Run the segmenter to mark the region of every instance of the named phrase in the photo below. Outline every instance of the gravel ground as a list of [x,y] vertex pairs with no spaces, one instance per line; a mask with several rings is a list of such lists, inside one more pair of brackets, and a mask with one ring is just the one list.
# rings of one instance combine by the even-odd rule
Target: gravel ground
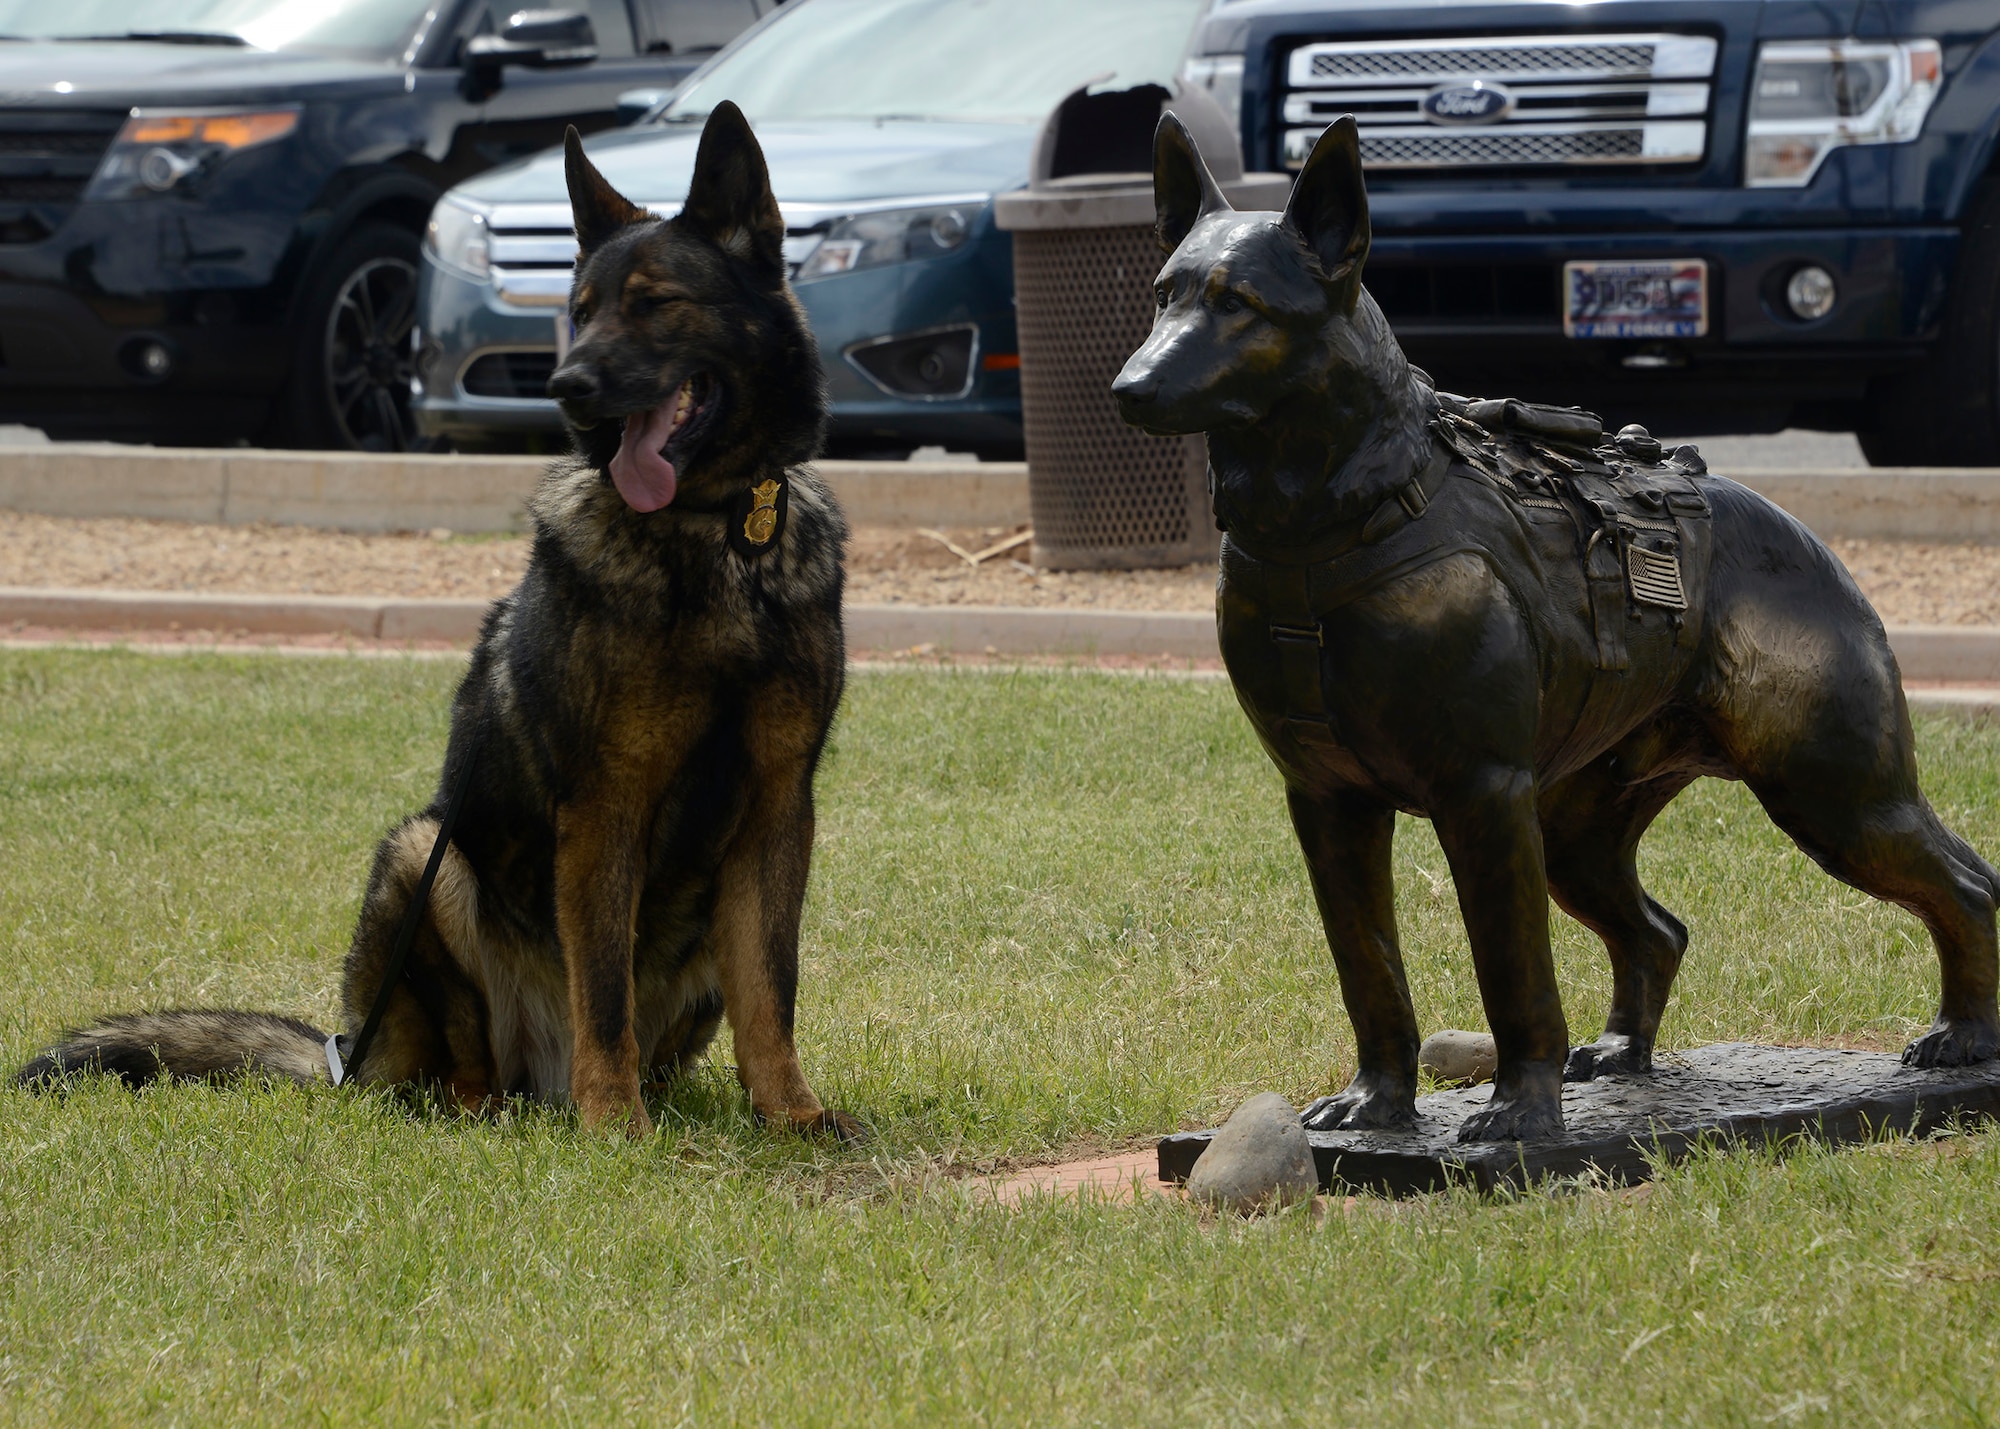
[[456,537],[449,534],[352,534],[289,526],[220,526],[136,519],[73,519],[0,511],[0,585],[244,593],[491,598],[513,587],[526,563],[527,543],[519,538]]
[[1831,544],[1888,624],[2000,625],[2000,547],[1972,545],[1941,545],[1871,540],[1839,540]]
[[[0,585],[291,594],[491,598],[512,588],[526,560],[527,544],[522,538],[415,534],[346,534],[299,527],[224,527],[146,520],[76,520],[0,511]],[[862,603],[961,604],[1187,610],[1212,609],[1214,574],[1211,566],[1140,572],[1048,572],[1027,566],[1024,546],[971,566],[934,537],[894,528],[860,528],[849,550],[850,599]],[[2000,624],[2000,547],[1837,540],[1834,547],[1889,624]],[[1023,529],[984,528],[940,532],[964,550],[978,552]]]
[[943,535],[964,551],[977,554],[1027,531],[1024,527],[939,531],[934,536],[899,528],[865,527],[857,529],[848,551],[849,597],[854,602],[927,605],[1063,606],[1139,610],[1212,610],[1216,572],[1211,564],[1163,570],[1068,572],[1037,570],[1027,563],[1027,544],[973,566],[936,538]]

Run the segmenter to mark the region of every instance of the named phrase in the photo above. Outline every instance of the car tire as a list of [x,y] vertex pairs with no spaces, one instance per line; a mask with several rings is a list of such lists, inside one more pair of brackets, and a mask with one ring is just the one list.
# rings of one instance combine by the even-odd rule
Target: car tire
[[388,223],[370,223],[345,235],[307,277],[296,311],[297,342],[291,375],[274,414],[271,443],[278,446],[339,450],[390,451],[426,450],[435,445],[418,432],[411,408],[410,381],[414,364],[409,335],[415,324],[420,249],[417,234]]
[[1911,371],[1872,385],[1868,412],[1857,438],[1870,463],[1877,466],[2000,466],[2000,182],[1989,182],[1968,208],[1961,230],[1960,254],[1947,302],[1942,334],[1927,358]]

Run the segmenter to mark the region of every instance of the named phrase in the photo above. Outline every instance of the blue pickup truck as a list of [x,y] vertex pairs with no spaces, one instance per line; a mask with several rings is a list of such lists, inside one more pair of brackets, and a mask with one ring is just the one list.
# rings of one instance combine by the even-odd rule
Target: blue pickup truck
[[1877,464],[2000,464],[2000,184],[1992,170],[2000,110],[2000,4],[1985,0],[1608,0],[1586,5],[1439,1],[1411,7],[1363,0],[1220,0],[1199,25],[1184,73],[1239,116],[1246,169],[1296,169],[1333,116],[1357,115],[1375,235],[1366,281],[1414,358],[1451,389],[1572,402],[1671,432],[1765,431],[1791,425],[1853,431]]

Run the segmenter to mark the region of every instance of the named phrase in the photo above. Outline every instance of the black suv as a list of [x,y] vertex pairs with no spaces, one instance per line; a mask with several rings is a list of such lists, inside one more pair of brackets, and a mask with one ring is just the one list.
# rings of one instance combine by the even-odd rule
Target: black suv
[[1886,465],[1995,464],[2000,458],[2000,12],[1993,0],[1620,0],[1561,6],[1538,0],[1436,0],[1418,7],[1331,0],[1225,0],[1210,10],[1192,48],[1187,75],[1240,117],[1246,168],[1298,167],[1336,115],[1357,118],[1373,236],[1365,281],[1414,359],[1458,391],[1538,393],[1672,432],[1768,431],[1791,425],[1855,431],[1870,460]]
[[571,0],[568,9],[529,9],[483,0],[0,0],[0,421],[41,427],[52,436],[220,445],[246,439],[284,445],[401,450],[417,441],[409,407],[418,242],[436,198],[470,175],[558,142],[568,123],[590,132],[618,122],[621,92],[669,87],[777,0]]

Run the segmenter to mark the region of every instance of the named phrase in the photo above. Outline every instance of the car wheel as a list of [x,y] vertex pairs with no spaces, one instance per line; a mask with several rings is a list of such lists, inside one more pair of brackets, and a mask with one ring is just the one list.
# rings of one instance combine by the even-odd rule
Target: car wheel
[[415,234],[386,223],[360,227],[343,239],[309,279],[301,305],[293,372],[273,427],[276,445],[370,451],[422,451],[434,445],[418,433],[411,408],[413,361],[410,338],[416,319],[419,240]]
[[1878,466],[2000,466],[2000,185],[1991,185],[1970,204],[1963,224],[1960,253],[1941,336],[1928,357],[1914,370],[1871,386],[1869,411],[1857,436],[1867,460]]

